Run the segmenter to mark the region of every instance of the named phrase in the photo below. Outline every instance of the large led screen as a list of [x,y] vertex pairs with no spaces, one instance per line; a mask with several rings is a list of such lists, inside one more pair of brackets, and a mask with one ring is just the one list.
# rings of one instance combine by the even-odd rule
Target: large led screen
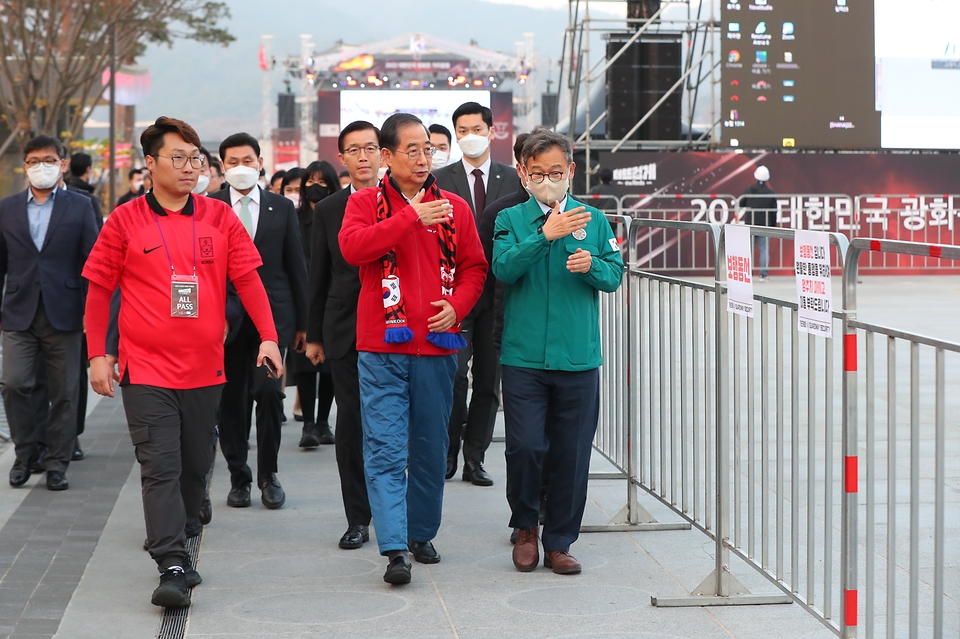
[[739,2],[724,1],[721,14],[722,120],[724,138],[730,146],[743,148],[894,149],[960,149],[960,71],[960,0],[748,0]]
[[[442,125],[453,132],[452,116],[457,107],[468,101],[474,101],[488,107],[492,104],[490,91],[465,90],[345,90],[340,92],[340,124],[341,128],[356,120],[366,120],[380,127],[389,116],[398,112],[410,113],[416,115],[428,126],[435,123]],[[451,162],[460,159],[463,155],[455,142],[451,149]]]

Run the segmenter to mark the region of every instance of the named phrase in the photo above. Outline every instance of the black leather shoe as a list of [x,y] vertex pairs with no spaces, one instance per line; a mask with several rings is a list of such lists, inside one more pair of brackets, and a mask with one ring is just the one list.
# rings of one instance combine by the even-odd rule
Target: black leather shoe
[[227,505],[236,508],[242,508],[249,507],[251,503],[250,495],[251,491],[251,485],[248,483],[238,487],[233,487],[230,491],[227,498]]
[[316,426],[319,442],[322,445],[330,445],[335,444],[335,437],[328,424],[324,422]]
[[319,432],[315,424],[309,423],[304,425],[301,438],[299,444],[299,448],[314,448],[320,445],[320,439]]
[[396,585],[401,585],[410,583],[411,579],[411,565],[405,554],[401,554],[390,561],[383,576],[384,582]]
[[448,456],[447,461],[445,479],[448,480],[452,479],[456,473],[458,467],[458,463],[457,456],[452,457]]
[[285,502],[285,494],[274,472],[268,478],[258,482],[261,492],[261,500],[264,506],[269,509],[277,509],[283,506]]
[[353,525],[348,528],[339,541],[339,547],[343,549],[358,549],[362,547],[364,543],[370,539],[368,526],[360,525]]
[[483,468],[481,462],[471,461],[465,461],[462,479],[468,481],[477,486],[492,486],[494,482],[492,478]]
[[75,444],[75,447],[71,457],[71,461],[82,461],[85,457],[84,453],[81,448],[78,440]]
[[9,475],[9,482],[12,487],[21,487],[28,481],[31,475],[31,470],[28,464],[18,461],[16,461],[11,468]]
[[199,522],[203,525],[208,525],[212,520],[212,505],[208,496],[203,498],[199,513]]
[[59,471],[47,471],[46,484],[48,490],[55,491],[61,491],[69,489],[69,484],[63,472]]
[[516,544],[519,534],[520,529],[518,528],[514,528],[510,536],[510,543],[514,545]]
[[428,541],[422,543],[413,541],[409,541],[408,546],[414,557],[417,562],[425,564],[435,564],[440,562],[441,558],[432,543]]

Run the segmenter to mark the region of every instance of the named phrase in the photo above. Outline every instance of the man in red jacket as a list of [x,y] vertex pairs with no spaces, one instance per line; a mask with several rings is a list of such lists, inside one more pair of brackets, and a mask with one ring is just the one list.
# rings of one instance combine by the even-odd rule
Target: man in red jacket
[[387,118],[380,135],[382,157],[390,170],[377,187],[356,192],[348,202],[339,238],[344,259],[360,268],[361,288],[358,306],[357,342],[366,481],[380,553],[390,559],[383,579],[390,584],[408,584],[412,575],[407,550],[421,563],[437,563],[441,559],[432,543],[440,524],[448,442],[447,425],[450,413],[458,350],[466,343],[460,335],[460,321],[469,313],[483,289],[487,267],[470,206],[457,195],[439,190],[430,171],[434,151],[426,127],[414,115],[399,113]]

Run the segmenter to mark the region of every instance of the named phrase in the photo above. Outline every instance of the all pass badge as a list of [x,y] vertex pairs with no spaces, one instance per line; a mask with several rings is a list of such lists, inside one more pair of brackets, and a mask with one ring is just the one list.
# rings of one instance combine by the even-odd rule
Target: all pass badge
[[587,234],[585,229],[579,229],[574,231],[572,235],[577,241],[582,241],[586,238]]

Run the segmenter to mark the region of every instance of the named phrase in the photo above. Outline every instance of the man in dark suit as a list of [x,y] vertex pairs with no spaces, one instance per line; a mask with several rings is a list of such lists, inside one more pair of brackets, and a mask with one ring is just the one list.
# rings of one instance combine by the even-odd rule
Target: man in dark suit
[[[307,274],[296,212],[291,200],[260,188],[257,183],[263,163],[258,141],[247,133],[237,133],[227,137],[220,145],[219,152],[225,177],[230,186],[208,196],[228,203],[237,214],[260,253],[263,263],[258,271],[269,299],[282,355],[286,345],[293,343],[301,353],[305,342],[307,307],[306,290]],[[280,508],[285,501],[285,494],[277,478],[277,463],[281,434],[284,395],[280,380],[272,377],[266,368],[255,366],[260,338],[250,318],[245,316],[227,339],[224,355],[224,368],[227,379],[220,403],[220,445],[231,474],[231,488],[227,500],[228,506],[249,507],[252,472],[247,463],[249,406],[250,397],[256,401],[257,447],[257,484],[261,491],[261,501],[268,509]]]
[[[483,467],[484,456],[491,440],[499,402],[499,367],[497,350],[493,343],[493,309],[491,296],[483,296],[462,324],[462,334],[469,344],[460,351],[449,430],[450,440],[446,476],[448,480],[456,474],[461,438],[463,442],[464,471],[462,479],[479,486],[492,486],[493,480]],[[453,115],[453,122],[458,144],[464,155],[463,159],[434,172],[438,187],[455,193],[471,204],[478,227],[483,224],[482,214],[488,204],[521,188],[518,176],[513,167],[492,161],[488,145],[494,136],[492,111],[476,102],[468,102],[457,108]],[[473,391],[468,412],[467,407],[468,368],[472,357]]]
[[23,192],[0,200],[0,281],[6,280],[0,315],[3,340],[2,396],[17,456],[8,480],[13,487],[23,486],[30,477],[30,463],[37,452],[34,393],[38,358],[42,358],[48,379],[50,406],[47,430],[46,483],[49,490],[65,490],[69,487],[65,474],[74,451],[76,435],[84,300],[80,277],[83,266],[96,240],[97,227],[89,197],[59,187],[65,167],[63,146],[56,138],[38,135],[24,147],[24,168],[31,187]]
[[341,253],[338,237],[349,197],[355,191],[376,186],[379,163],[379,130],[369,122],[357,121],[342,129],[338,142],[341,162],[349,170],[351,185],[318,202],[315,212],[310,280],[310,310],[307,331],[307,356],[315,363],[329,361],[333,377],[337,412],[335,443],[342,495],[348,528],[339,541],[339,547],[346,549],[360,548],[368,539],[371,513],[364,476],[363,449],[358,362],[356,343],[357,309],[361,286],[358,268],[347,263]]

